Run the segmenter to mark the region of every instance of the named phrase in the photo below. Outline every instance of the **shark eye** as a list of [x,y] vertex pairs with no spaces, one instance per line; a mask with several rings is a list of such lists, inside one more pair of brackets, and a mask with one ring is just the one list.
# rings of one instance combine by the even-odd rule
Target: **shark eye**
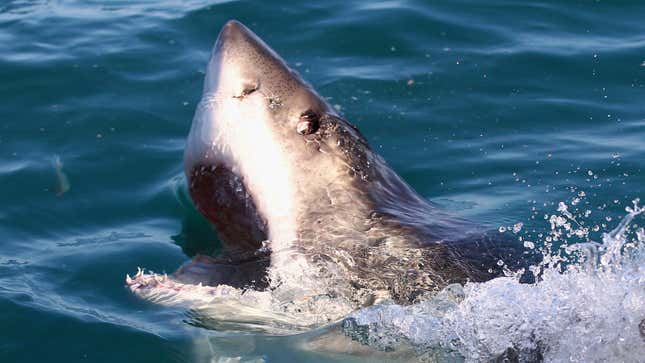
[[299,121],[296,127],[297,132],[302,135],[308,135],[313,133],[317,131],[319,127],[319,120],[320,116],[312,110],[307,110],[300,115]]

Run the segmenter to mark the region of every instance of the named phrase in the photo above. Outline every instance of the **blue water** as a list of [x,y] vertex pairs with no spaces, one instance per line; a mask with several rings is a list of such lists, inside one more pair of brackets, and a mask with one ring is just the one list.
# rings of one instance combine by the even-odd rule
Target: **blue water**
[[[592,212],[584,217],[594,240],[614,227],[634,198],[645,197],[645,3],[625,1],[396,1],[323,1],[312,3],[225,1],[135,1],[25,0],[0,3],[0,233],[0,362],[201,361],[220,351],[277,362],[293,360],[328,361],[330,356],[294,348],[294,338],[228,335],[189,325],[185,310],[160,306],[136,298],[124,286],[125,275],[140,266],[169,273],[197,252],[216,253],[218,246],[215,234],[189,203],[182,171],[182,154],[211,47],[223,22],[235,17],[253,29],[366,135],[371,144],[420,194],[459,214],[495,228],[523,223],[522,232],[541,247],[550,225],[542,216],[554,213],[560,201],[570,202],[584,192],[580,208]],[[215,334],[225,335],[216,345],[199,343]],[[614,345],[609,330],[603,344]]]

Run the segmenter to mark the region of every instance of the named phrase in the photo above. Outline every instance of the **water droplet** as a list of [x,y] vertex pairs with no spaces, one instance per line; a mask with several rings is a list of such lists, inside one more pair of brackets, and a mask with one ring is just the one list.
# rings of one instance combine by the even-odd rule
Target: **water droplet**
[[513,233],[517,234],[518,233],[519,233],[523,226],[523,223],[521,222],[517,222],[519,223],[514,224],[513,229]]

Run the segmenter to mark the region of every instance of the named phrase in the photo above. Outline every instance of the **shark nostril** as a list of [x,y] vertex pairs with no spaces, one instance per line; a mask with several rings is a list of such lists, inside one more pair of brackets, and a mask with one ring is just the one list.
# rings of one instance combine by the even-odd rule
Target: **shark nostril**
[[258,90],[260,84],[256,83],[244,83],[242,87],[242,91],[238,94],[240,95],[233,96],[233,98],[240,98],[240,99],[251,94],[257,90]]
[[245,87],[242,92],[242,96],[245,96],[250,94],[256,91],[257,90],[257,86],[253,85],[255,86]]

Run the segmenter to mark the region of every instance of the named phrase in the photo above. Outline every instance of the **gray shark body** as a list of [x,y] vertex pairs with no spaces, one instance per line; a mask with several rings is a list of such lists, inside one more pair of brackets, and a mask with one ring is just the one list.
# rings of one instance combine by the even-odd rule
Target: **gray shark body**
[[439,209],[420,196],[390,168],[383,158],[374,152],[357,128],[344,119],[268,46],[240,22],[230,21],[221,30],[208,64],[202,100],[197,108],[185,149],[185,168],[190,194],[197,208],[212,222],[225,246],[226,269],[221,267],[221,258],[200,257],[179,269],[174,277],[180,281],[213,285],[220,284],[266,289],[282,284],[307,285],[305,290],[344,297],[358,308],[387,298],[405,304],[415,302],[454,282],[488,280],[500,274],[499,261],[519,260],[521,253],[514,242],[497,233],[487,233],[476,225]]

